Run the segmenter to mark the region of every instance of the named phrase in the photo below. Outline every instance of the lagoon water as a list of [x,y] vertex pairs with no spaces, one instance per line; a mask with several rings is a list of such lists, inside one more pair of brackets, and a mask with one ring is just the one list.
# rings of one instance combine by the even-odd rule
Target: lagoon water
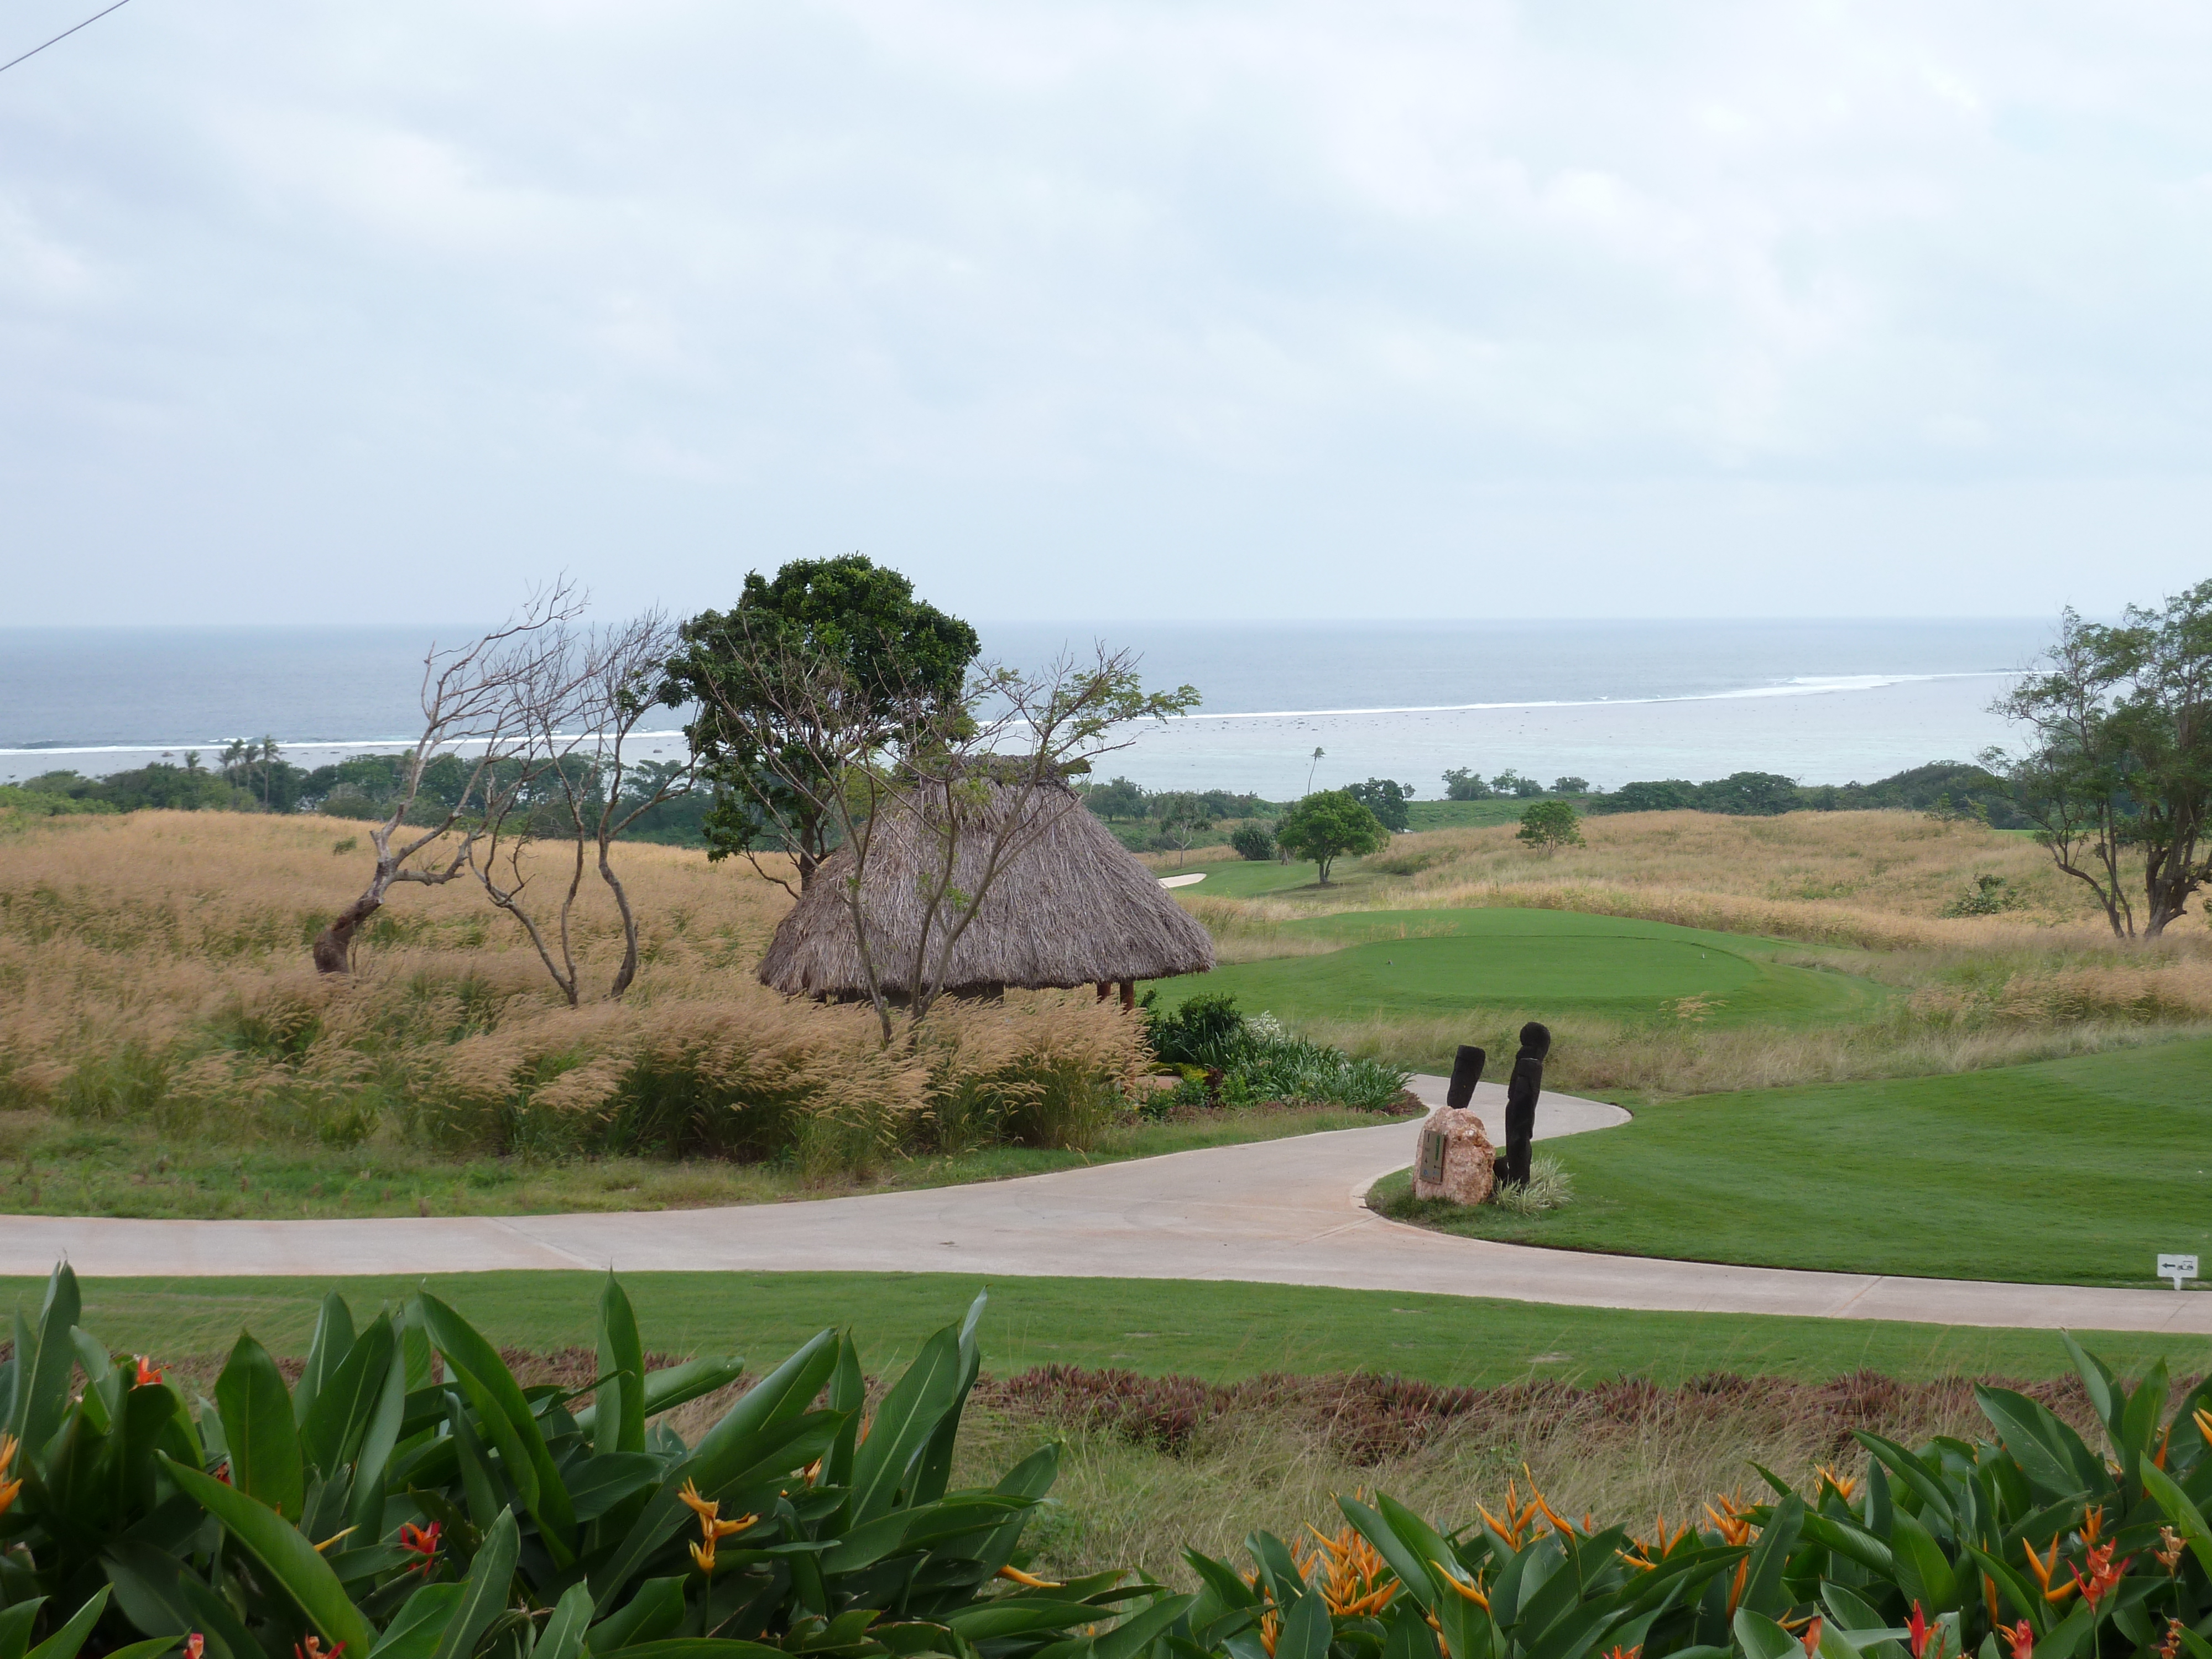
[[[1866,781],[1933,759],[1966,759],[2013,736],[1986,705],[2053,637],[2045,620],[1553,622],[1245,624],[1152,623],[979,624],[988,654],[1026,667],[1102,640],[1141,651],[1148,684],[1196,685],[1206,699],[1198,715],[1130,733],[1130,746],[1101,760],[1100,775],[1124,774],[1151,787],[1222,787],[1279,798],[1374,775],[1398,777],[1434,799],[1446,768],[1583,777],[1607,788],[1633,778],[1710,778],[1742,769],[1781,772],[1808,783]],[[0,781],[63,767],[96,775],[268,732],[301,765],[403,742],[416,718],[422,655],[430,637],[464,639],[476,630],[464,628],[0,629]],[[674,710],[647,751],[678,753]]]

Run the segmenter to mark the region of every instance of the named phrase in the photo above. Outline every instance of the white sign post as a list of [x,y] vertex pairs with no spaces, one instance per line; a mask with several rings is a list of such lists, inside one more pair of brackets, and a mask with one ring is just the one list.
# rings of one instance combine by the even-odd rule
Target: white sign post
[[2185,1281],[2197,1279],[2198,1275],[2198,1257],[2191,1255],[2160,1255],[2157,1259],[2157,1276],[2171,1279],[2177,1292],[2184,1288]]

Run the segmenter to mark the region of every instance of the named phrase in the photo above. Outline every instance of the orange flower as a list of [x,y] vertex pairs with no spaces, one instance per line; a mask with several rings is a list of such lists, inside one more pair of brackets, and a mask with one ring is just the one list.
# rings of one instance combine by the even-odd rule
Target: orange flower
[[1433,1560],[1429,1564],[1436,1569],[1448,1586],[1462,1599],[1480,1606],[1486,1612],[1491,1608],[1488,1596],[1480,1581],[1471,1584],[1460,1578],[1449,1569]]
[[2171,1576],[2177,1572],[2179,1560],[2185,1547],[2185,1540],[2169,1526],[2160,1525],[2160,1531],[2161,1547],[2154,1552],[2154,1556],[2166,1569]]
[[1371,1616],[1382,1613],[1401,1588],[1379,1553],[1362,1534],[1347,1526],[1332,1538],[1309,1526],[1322,1552],[1316,1558],[1322,1570],[1317,1589],[1333,1613],[1346,1616]]
[[204,1634],[195,1632],[188,1636],[184,1649],[185,1659],[203,1659],[205,1644]]
[[19,1443],[14,1436],[0,1432],[0,1515],[4,1515],[12,1505],[21,1488],[21,1479],[8,1480],[8,1475],[19,1449]]
[[1839,1474],[1826,1463],[1817,1466],[1820,1486],[1835,1492],[1846,1504],[1854,1498],[1856,1489],[1856,1482],[1850,1478]]
[[2089,1507],[2084,1514],[2080,1531],[2085,1545],[2094,1546],[2100,1536],[2104,1516],[2104,1510],[2102,1504]]
[[326,1651],[322,1649],[319,1637],[311,1633],[305,1638],[303,1643],[295,1644],[295,1659],[337,1659],[346,1644],[343,1642],[337,1643]]
[[1524,1506],[1520,1504],[1515,1483],[1510,1481],[1503,1520],[1478,1504],[1478,1511],[1492,1531],[1517,1552],[1522,1547],[1525,1534],[1541,1508],[1540,1502],[1532,1502]]
[[1617,1644],[1604,1656],[1602,1659],[1641,1659],[1643,1646],[1639,1644],[1635,1646],[1625,1649]]
[[1908,1622],[1908,1648],[1912,1659],[1923,1659],[1929,1644],[1930,1626],[1919,1601],[1916,1599],[1912,1604]]
[[2057,1571],[2060,1540],[2053,1538],[2048,1559],[2040,1557],[2032,1545],[2025,1545],[2027,1564],[2040,1586],[2046,1601],[2054,1605],[2062,1602],[2075,1592],[2078,1583],[2061,1583],[2054,1587],[2051,1580]]
[[702,1543],[694,1543],[689,1547],[690,1553],[699,1571],[710,1577],[714,1570],[716,1559],[714,1541],[711,1537]]
[[2003,1632],[2009,1646],[2009,1659],[2033,1659],[2033,1634],[2028,1621],[2023,1619],[2013,1626],[2008,1632]]
[[997,1571],[997,1576],[1023,1587],[1041,1589],[1053,1589],[1065,1587],[1062,1583],[1052,1581],[1045,1581],[1006,1565]]
[[2179,1659],[2183,1639],[2184,1624],[2179,1618],[2169,1618],[2167,1631],[2159,1650],[2160,1659]]
[[1817,1614],[1810,1619],[1800,1638],[1801,1644],[1808,1659],[1814,1659],[1819,1652],[1823,1625],[1823,1620]]
[[134,1355],[136,1374],[132,1387],[145,1387],[161,1383],[163,1380],[163,1370],[155,1365],[148,1355]]

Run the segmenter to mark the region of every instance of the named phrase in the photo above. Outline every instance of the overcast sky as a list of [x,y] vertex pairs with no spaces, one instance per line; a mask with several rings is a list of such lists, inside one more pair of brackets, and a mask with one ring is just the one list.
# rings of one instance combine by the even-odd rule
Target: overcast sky
[[[758,3],[755,0],[137,0],[0,79],[0,623],[410,620],[498,615],[529,579],[567,566],[611,605],[727,604],[744,569],[857,549],[909,572],[934,600],[979,617],[2030,614],[2145,599],[2212,574],[2212,12],[2197,3]],[[102,0],[7,0],[0,60],[78,21]]]

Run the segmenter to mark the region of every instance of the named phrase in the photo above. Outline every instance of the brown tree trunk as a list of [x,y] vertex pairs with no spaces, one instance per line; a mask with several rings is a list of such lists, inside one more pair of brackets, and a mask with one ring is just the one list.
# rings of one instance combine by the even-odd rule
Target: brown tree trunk
[[322,974],[343,974],[349,971],[351,942],[358,927],[380,908],[381,899],[364,895],[337,916],[315,939],[311,950],[315,969]]

